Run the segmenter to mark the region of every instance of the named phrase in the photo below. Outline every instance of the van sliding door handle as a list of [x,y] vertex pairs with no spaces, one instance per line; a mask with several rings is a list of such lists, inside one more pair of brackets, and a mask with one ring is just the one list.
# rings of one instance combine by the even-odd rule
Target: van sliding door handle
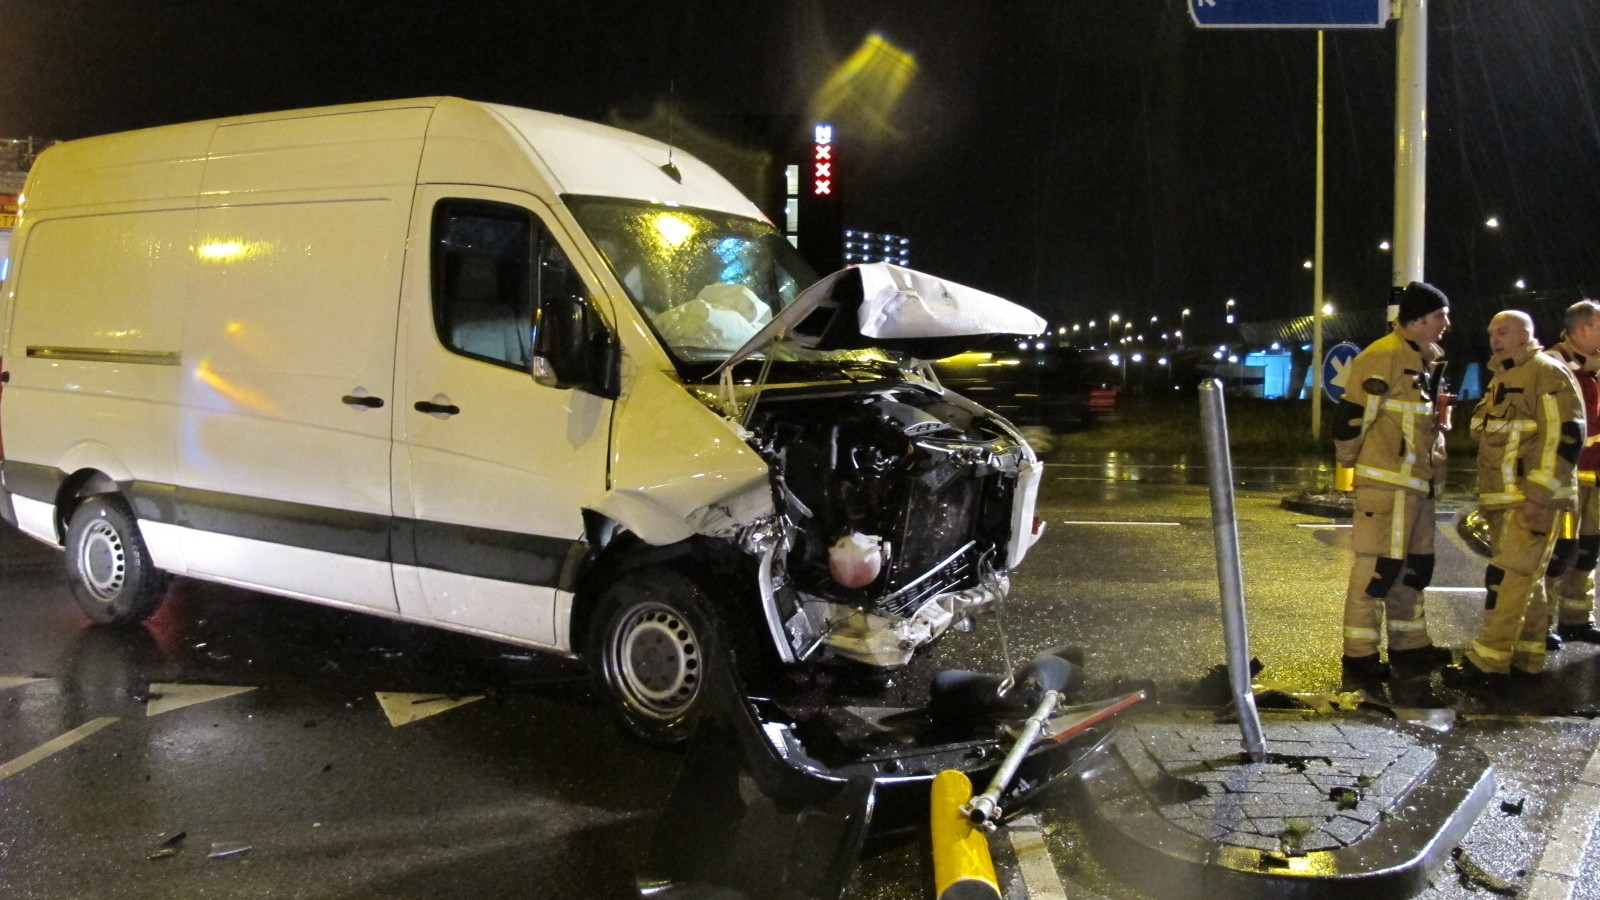
[[414,408],[419,412],[449,416],[453,416],[460,413],[460,408],[452,404],[441,404],[428,401],[419,401],[414,404]]
[[371,396],[346,395],[342,397],[342,402],[347,405],[354,407],[361,407],[373,409],[384,407],[384,400],[380,398]]

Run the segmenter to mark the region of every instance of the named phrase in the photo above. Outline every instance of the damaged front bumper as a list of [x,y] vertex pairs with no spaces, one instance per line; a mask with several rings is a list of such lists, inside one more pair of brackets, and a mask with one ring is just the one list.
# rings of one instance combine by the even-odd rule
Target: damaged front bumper
[[[651,898],[758,897],[779,900],[832,900],[845,892],[864,847],[925,833],[929,823],[929,797],[935,775],[946,770],[964,771],[975,784],[986,783],[1003,762],[1011,738],[994,723],[962,729],[932,723],[925,709],[833,707],[800,722],[769,700],[743,697],[731,678],[712,680],[711,707],[690,745],[673,790],[658,822],[647,859],[637,878],[638,896]],[[1019,792],[1007,801],[1017,808],[1061,784],[1102,746],[1108,732],[1097,727],[1080,730],[1072,740],[1042,742],[1024,757],[1014,780]],[[1125,697],[1094,720],[1096,724],[1131,704]]]

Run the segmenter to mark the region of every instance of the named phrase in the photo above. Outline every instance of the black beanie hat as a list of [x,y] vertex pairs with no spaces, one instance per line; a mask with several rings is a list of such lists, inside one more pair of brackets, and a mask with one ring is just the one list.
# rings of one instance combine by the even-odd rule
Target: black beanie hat
[[1437,288],[1429,284],[1413,281],[1403,288],[1396,288],[1394,292],[1398,309],[1396,320],[1402,324],[1424,317],[1438,310],[1448,308],[1449,303],[1445,294]]

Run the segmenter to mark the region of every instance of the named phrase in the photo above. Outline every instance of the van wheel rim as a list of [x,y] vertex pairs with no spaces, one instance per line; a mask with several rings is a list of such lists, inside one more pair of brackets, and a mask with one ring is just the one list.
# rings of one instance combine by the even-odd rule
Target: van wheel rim
[[79,567],[85,587],[98,599],[107,602],[113,601],[119,596],[126,580],[126,549],[120,534],[108,523],[103,520],[97,520],[88,527],[79,550]]
[[610,670],[627,706],[650,717],[666,720],[679,716],[689,707],[698,691],[702,669],[702,650],[698,639],[688,621],[678,612],[666,604],[647,602],[632,607],[622,619],[611,645]]

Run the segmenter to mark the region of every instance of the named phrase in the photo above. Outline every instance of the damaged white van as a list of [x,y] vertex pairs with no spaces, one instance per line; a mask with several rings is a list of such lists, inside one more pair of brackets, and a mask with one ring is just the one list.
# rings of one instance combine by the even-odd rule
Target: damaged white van
[[158,608],[169,575],[204,579],[585,657],[630,730],[665,744],[684,738],[709,666],[840,660],[889,668],[1007,592],[1008,574],[1040,534],[1032,512],[1041,466],[1007,422],[941,387],[920,360],[954,352],[970,334],[1039,331],[1043,321],[1006,301],[902,269],[871,265],[818,280],[753,204],[704,163],[645,137],[559,116],[445,97],[304,110],[172,126],[58,144],[42,154],[28,177],[0,316],[0,517],[34,538],[62,547],[75,600],[98,623],[136,623]]

